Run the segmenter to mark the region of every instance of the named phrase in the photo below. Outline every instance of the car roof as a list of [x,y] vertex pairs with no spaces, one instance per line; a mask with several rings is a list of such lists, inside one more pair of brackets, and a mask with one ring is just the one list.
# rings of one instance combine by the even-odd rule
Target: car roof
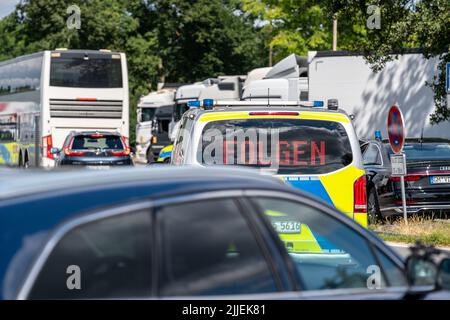
[[[270,188],[285,189],[285,185],[277,179],[259,174],[258,170],[246,168],[233,168],[216,166],[203,168],[195,167],[174,167],[153,165],[149,167],[135,168],[122,168],[106,170],[69,170],[39,171],[17,172],[13,175],[10,171],[4,174],[0,173],[0,201],[6,199],[28,195],[50,193],[55,191],[81,189],[94,186],[99,189],[113,185],[138,184],[142,182],[157,185],[162,182],[182,182],[186,184],[194,184],[206,191],[209,187],[202,177],[212,181],[233,182],[237,184],[245,182],[245,186],[258,188],[262,185]],[[203,184],[198,185],[201,179]]]
[[207,110],[202,108],[191,108],[189,111],[197,112],[202,114],[204,113],[225,112],[248,111],[252,111],[264,109],[264,111],[288,111],[309,112],[326,113],[337,114],[341,114],[348,115],[345,111],[341,109],[335,110],[331,110],[326,108],[312,107],[290,106],[277,106],[271,105],[269,106],[263,102],[259,105],[255,106],[247,106],[243,105],[241,106],[237,105],[229,106],[217,106],[212,109]]
[[106,135],[115,135],[120,136],[120,133],[116,132],[104,131],[81,131],[83,132],[78,131],[74,131],[70,133],[74,135],[93,135],[97,134]]

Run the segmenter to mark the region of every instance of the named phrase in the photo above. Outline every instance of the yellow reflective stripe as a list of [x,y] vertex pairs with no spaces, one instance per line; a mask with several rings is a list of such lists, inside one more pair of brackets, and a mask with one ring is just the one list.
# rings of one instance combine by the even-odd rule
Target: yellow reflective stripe
[[354,166],[348,166],[348,167],[326,175],[320,176],[319,178],[332,201],[335,207],[341,211],[345,213],[349,213],[353,216],[354,195],[354,184],[356,180],[360,177],[366,173],[362,170]]
[[286,214],[278,211],[270,210],[265,210],[264,212],[266,215],[275,217],[286,216]]
[[325,120],[339,122],[350,123],[349,119],[345,115],[325,112],[317,112],[299,111],[299,116],[283,116],[279,115],[269,116],[250,116],[248,113],[252,111],[238,112],[223,112],[207,113],[200,116],[199,121],[200,122],[218,121],[222,120],[243,119],[298,119]]
[[[323,251],[309,228],[306,224],[301,224],[300,229],[300,233],[277,233],[285,245],[286,249],[290,252],[300,253],[309,252],[320,253]],[[272,217],[288,216],[288,214],[273,210],[265,210],[264,212],[267,216]]]
[[288,252],[301,253],[306,253],[304,252],[313,253],[321,253],[323,252],[321,248],[308,226],[304,224],[301,224],[301,232],[298,234],[284,234],[280,233],[278,234],[281,240],[283,241]]

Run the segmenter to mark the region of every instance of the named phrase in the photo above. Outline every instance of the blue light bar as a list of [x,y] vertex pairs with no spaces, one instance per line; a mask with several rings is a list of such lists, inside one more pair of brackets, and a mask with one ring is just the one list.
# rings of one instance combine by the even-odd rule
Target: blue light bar
[[375,139],[382,141],[380,140],[382,140],[382,136],[381,131],[377,130],[376,132],[375,130]]
[[214,106],[214,100],[212,99],[203,99],[203,107],[206,109]]
[[201,105],[200,101],[189,101],[188,100],[187,105],[189,108],[196,107],[194,108],[199,108]]
[[324,102],[322,101],[313,101],[313,107],[322,107],[324,106]]

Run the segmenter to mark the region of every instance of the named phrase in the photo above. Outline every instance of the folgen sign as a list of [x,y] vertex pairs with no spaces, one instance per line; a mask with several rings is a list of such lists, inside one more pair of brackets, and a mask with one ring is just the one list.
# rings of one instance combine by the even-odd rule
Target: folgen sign
[[275,164],[282,166],[309,166],[326,165],[326,141],[300,140],[294,140],[292,141],[282,140],[277,143],[272,144],[269,153],[267,142],[261,141],[256,142],[249,140],[244,141],[226,140],[223,143],[223,164],[262,165],[260,166]]

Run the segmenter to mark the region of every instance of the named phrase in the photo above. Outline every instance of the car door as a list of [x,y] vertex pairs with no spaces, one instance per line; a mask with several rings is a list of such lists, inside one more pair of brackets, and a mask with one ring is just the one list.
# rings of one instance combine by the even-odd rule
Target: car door
[[213,194],[208,194],[199,199],[195,196],[182,200],[170,199],[162,205],[156,205],[155,212],[157,229],[159,270],[158,285],[158,295],[163,298],[203,296],[250,296],[265,294],[273,294],[285,290],[279,274],[285,272],[274,263],[269,250],[265,245],[255,228],[250,216],[243,211],[238,199],[231,197],[222,197],[216,198]]
[[366,174],[368,178],[368,191],[374,187],[378,198],[378,202],[381,209],[387,202],[388,192],[387,185],[389,181],[390,169],[390,165],[382,151],[383,146],[375,142],[370,142],[367,147],[363,154],[363,158],[364,166],[366,170]]
[[313,292],[320,299],[320,291],[332,298],[334,292],[341,294],[354,291],[367,294],[372,290],[377,293],[399,287],[403,293],[407,283],[404,273],[402,260],[380,242],[370,240],[360,232],[354,228],[360,228],[345,219],[336,217],[339,213],[329,214],[329,208],[321,208],[314,203],[300,202],[297,197],[291,197],[284,194],[279,194],[259,192],[248,192],[249,199],[255,208],[266,222],[269,229],[273,230],[282,242],[292,263],[297,271],[302,291]]
[[18,297],[20,299],[64,299],[147,298],[152,296],[152,278],[153,246],[151,229],[152,225],[150,211],[148,203],[144,203],[117,208],[84,215],[68,221],[64,223],[55,230],[32,268]]

